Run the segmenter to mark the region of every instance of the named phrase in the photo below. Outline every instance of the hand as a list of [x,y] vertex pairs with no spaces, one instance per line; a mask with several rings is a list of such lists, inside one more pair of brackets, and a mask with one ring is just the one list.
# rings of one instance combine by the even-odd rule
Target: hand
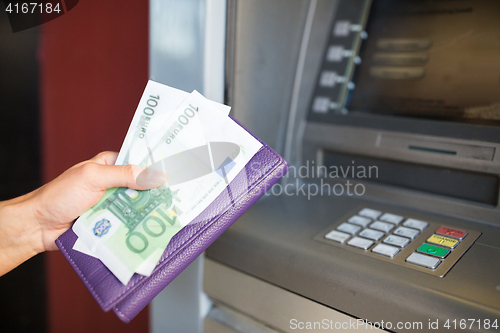
[[38,253],[49,250],[56,250],[55,240],[70,227],[75,219],[98,202],[108,188],[117,187],[127,187],[139,190],[144,190],[160,186],[166,181],[165,174],[153,169],[147,169],[147,181],[141,181],[140,186],[136,184],[136,178],[145,169],[135,165],[114,165],[118,153],[110,152],[103,152],[91,159],[80,163],[67,170],[54,180],[34,191],[23,196],[4,202],[0,202],[0,275],[4,274]]

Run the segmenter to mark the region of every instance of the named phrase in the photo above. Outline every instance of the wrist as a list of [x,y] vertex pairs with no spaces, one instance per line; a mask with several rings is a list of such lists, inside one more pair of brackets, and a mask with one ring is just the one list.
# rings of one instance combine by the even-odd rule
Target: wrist
[[4,274],[35,255],[44,251],[42,239],[42,231],[40,225],[36,220],[31,205],[31,193],[8,201],[0,202],[0,275]]

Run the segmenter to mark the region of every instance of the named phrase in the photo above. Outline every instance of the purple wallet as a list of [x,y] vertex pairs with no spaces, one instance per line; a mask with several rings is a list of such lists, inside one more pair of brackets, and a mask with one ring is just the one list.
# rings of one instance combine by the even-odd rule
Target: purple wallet
[[132,278],[125,286],[97,259],[72,249],[77,237],[71,228],[56,240],[57,245],[95,299],[104,311],[113,310],[121,320],[128,323],[132,319],[159,293],[249,208],[275,183],[284,176],[288,169],[288,163],[264,142],[263,145],[246,166],[216,199],[194,220],[175,235],[171,240],[152,274],[148,277],[136,274]]

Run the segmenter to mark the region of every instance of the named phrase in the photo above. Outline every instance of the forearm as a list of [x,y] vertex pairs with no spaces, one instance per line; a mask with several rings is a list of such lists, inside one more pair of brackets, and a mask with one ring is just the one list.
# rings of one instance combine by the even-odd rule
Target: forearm
[[70,228],[74,220],[99,201],[107,189],[114,187],[128,187],[138,190],[145,190],[160,186],[166,181],[166,175],[153,169],[149,170],[141,187],[136,182],[136,177],[145,169],[138,166],[130,165],[114,165],[118,153],[104,152],[87,161],[82,162],[67,170],[49,183],[32,192],[20,197],[0,203],[0,276],[4,274],[40,252],[58,249],[54,241],[64,232]]
[[40,226],[36,221],[29,199],[33,196],[33,192],[28,194],[8,201],[0,202],[0,276],[8,272],[33,256],[43,251],[42,234]]

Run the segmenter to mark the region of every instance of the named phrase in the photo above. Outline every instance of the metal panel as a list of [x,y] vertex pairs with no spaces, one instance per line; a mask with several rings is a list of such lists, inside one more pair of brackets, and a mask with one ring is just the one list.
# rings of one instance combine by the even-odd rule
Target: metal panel
[[[336,152],[394,160],[468,171],[481,172],[487,174],[496,175],[500,174],[500,154],[495,154],[492,161],[462,157],[457,155],[443,155],[436,158],[434,153],[408,149],[404,150],[400,148],[379,144],[384,136],[401,138],[401,140],[410,140],[432,142],[440,144],[470,145],[498,150],[500,146],[496,143],[448,138],[442,138],[423,135],[417,135],[346,126],[336,126],[313,123],[309,123],[306,127],[303,146],[303,163],[315,161],[316,165],[322,165],[321,152],[326,149]],[[475,204],[465,201],[423,192],[407,190],[398,187],[373,184],[368,179],[363,184],[366,189],[365,196],[381,200],[400,204],[434,212],[446,213],[452,216],[481,220],[487,223],[499,224],[500,207],[480,204]]]
[[309,330],[307,332],[319,332],[328,329],[335,329],[335,325],[344,325],[342,332],[374,332],[381,331],[371,326],[360,325],[359,329],[352,329],[344,324],[358,323],[357,319],[273,285],[209,259],[206,259],[205,266],[204,289],[207,294],[221,302],[253,318],[257,318],[272,328],[285,332],[293,332],[300,328],[299,323],[321,323],[322,327]]
[[[151,0],[150,5],[150,76],[152,80],[190,92],[196,89],[212,100],[222,102],[224,91],[224,65],[226,0],[187,0],[183,1],[169,0]],[[151,332],[155,333],[176,332],[203,332],[203,318],[210,308],[210,302],[201,289],[204,256],[200,256],[152,301],[150,309]]]
[[[362,183],[366,190],[363,196],[308,195],[300,193],[300,186],[318,185],[319,179],[295,179],[289,175],[276,191],[289,189],[292,194],[285,193],[277,197],[270,194],[250,209],[208,249],[207,256],[224,264],[223,274],[212,276],[207,273],[205,287],[212,297],[235,309],[267,323],[281,320],[282,326],[288,323],[279,316],[287,311],[287,300],[273,304],[274,295],[266,288],[258,289],[244,283],[243,278],[234,284],[230,277],[233,271],[284,291],[288,291],[314,301],[305,307],[324,306],[373,321],[412,322],[421,321],[425,330],[429,321],[439,320],[442,325],[447,319],[462,318],[492,319],[500,316],[498,277],[500,273],[498,265],[491,265],[500,259],[499,236],[499,207],[390,186]],[[498,150],[498,129],[484,126],[471,126],[413,119],[396,119],[354,114],[332,117],[331,124],[309,123],[305,120],[331,20],[336,14],[337,1],[315,0],[304,2],[300,21],[293,15],[279,15],[278,2],[284,13],[299,2],[269,1],[245,2],[252,10],[237,9],[237,14],[246,24],[238,23],[236,32],[234,77],[228,75],[228,86],[234,89],[233,103],[236,117],[290,161],[296,172],[299,167],[313,161],[320,164],[323,150],[496,175],[500,174]],[[444,277],[440,278],[335,246],[313,240],[317,234],[360,205],[376,208],[466,230],[476,230],[482,234]],[[287,39],[289,54],[281,58],[283,44],[276,43],[282,30],[272,30],[277,25],[291,27]],[[273,16],[273,23],[261,19]],[[266,309],[266,301],[274,306]],[[260,304],[269,312],[258,309]],[[284,85],[276,85],[278,78]],[[286,122],[286,134],[282,129]],[[470,330],[478,331],[477,325]]]
[[[314,123],[308,123],[305,132],[305,142],[312,144],[321,149],[328,149],[336,151],[382,158],[396,159],[402,161],[473,171],[496,174],[500,174],[500,154],[491,155],[491,152],[500,150],[500,144],[473,140],[463,140],[451,138],[444,138],[422,135],[377,130],[346,126],[338,126]],[[430,151],[418,150],[409,148],[412,144],[421,147],[448,149],[452,145],[458,154],[440,154]],[[470,150],[472,146],[478,149],[484,148],[490,151],[491,158],[472,158],[472,153],[468,152],[469,156],[461,150]]]
[[[252,318],[242,313],[223,305],[219,302],[215,301],[216,303],[205,318],[205,328],[210,323],[217,323],[225,328],[225,330],[230,330],[230,332],[241,333],[278,333],[282,332],[271,328],[267,325]],[[205,333],[209,333],[206,330]]]
[[206,0],[186,0],[182,1],[172,0],[150,0],[150,36],[149,71],[151,79],[189,92],[193,90],[203,91],[204,76],[205,12]]
[[229,84],[232,95],[229,99],[234,107],[232,111],[234,116],[256,135],[279,153],[283,151],[285,125],[287,120],[299,48],[308,6],[308,1],[302,0],[253,0],[238,2],[236,8],[235,45],[229,47],[235,47],[234,70],[234,77],[229,79]]
[[204,328],[203,332],[206,333],[240,333],[228,327],[208,317],[207,316],[204,320]]
[[[500,317],[500,303],[498,277],[500,273],[500,266],[492,264],[500,261],[499,234],[498,228],[469,220],[454,218],[440,214],[434,214],[397,204],[386,204],[361,198],[325,196],[308,197],[283,195],[278,197],[270,197],[257,203],[248,211],[208,249],[207,256],[245,273],[342,312],[374,322],[386,321],[397,322],[421,322],[425,325],[429,320],[444,323],[447,319],[462,318],[492,319]],[[361,206],[411,217],[421,220],[428,220],[459,229],[476,230],[483,233],[443,279],[427,274],[314,240],[315,236],[345,214]],[[268,293],[255,294],[256,298]],[[471,331],[479,331],[476,325]],[[284,306],[280,303],[275,308]],[[217,296],[225,295],[221,292]]]

